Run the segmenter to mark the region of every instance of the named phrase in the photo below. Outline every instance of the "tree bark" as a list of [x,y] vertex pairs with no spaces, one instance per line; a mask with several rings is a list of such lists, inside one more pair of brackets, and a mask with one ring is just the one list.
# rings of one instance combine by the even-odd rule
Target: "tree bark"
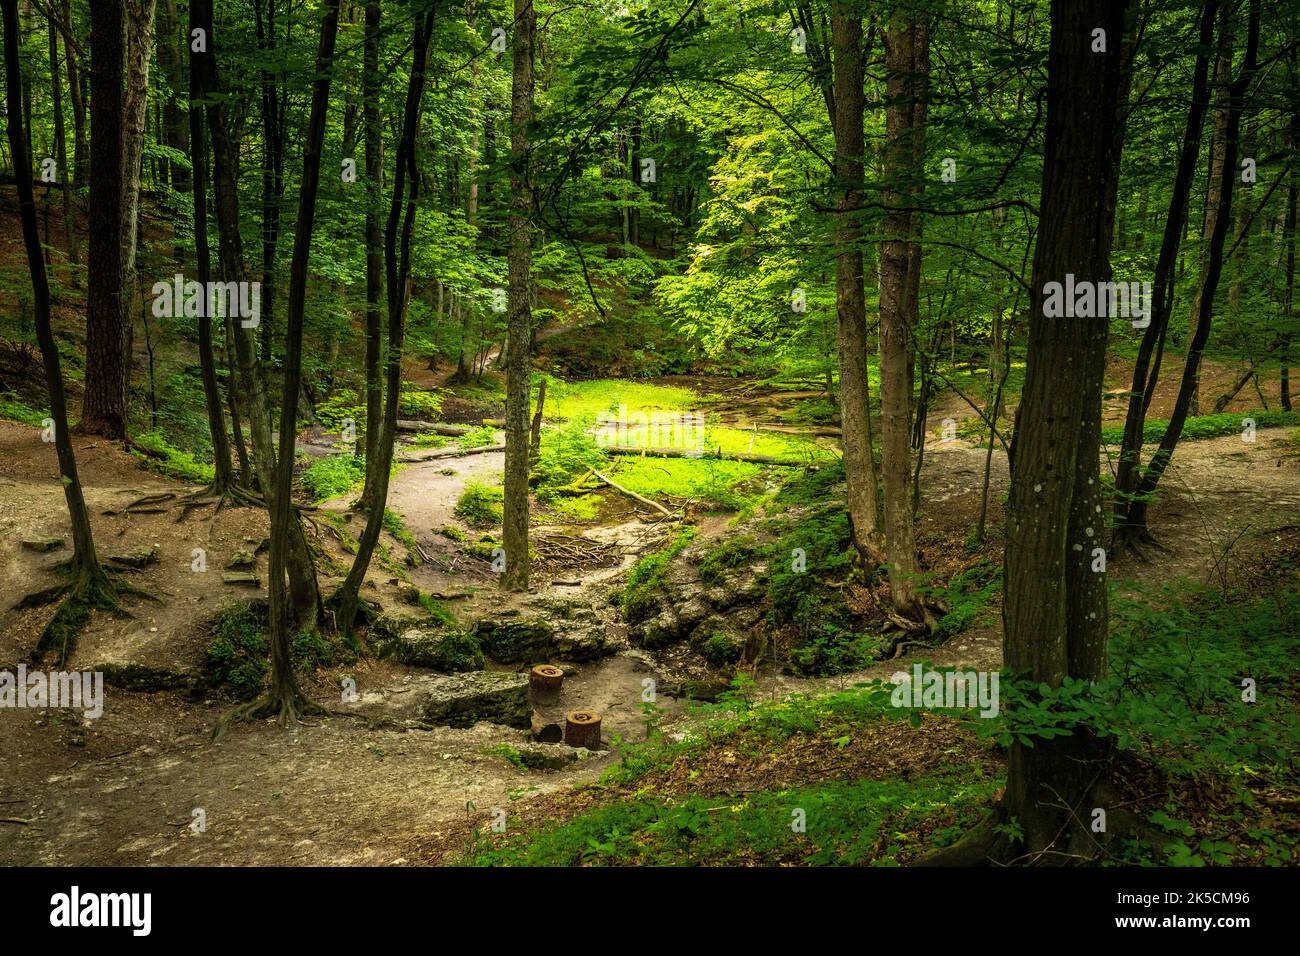
[[124,111],[123,78],[126,71],[126,45],[125,0],[102,0],[91,7],[91,142],[85,394],[79,430],[117,440],[126,438],[128,321],[124,268],[123,241],[126,220],[124,178]]
[[531,288],[532,196],[528,138],[533,111],[533,51],[537,19],[532,0],[514,0],[515,24],[512,39],[511,183],[508,261],[508,336],[506,366],[506,450],[505,457],[503,537],[506,566],[500,584],[511,591],[527,591],[529,576],[528,518],[529,514],[528,468],[531,329]]
[[367,460],[367,473],[373,470],[374,482],[366,525],[358,543],[356,555],[347,577],[332,600],[336,610],[337,627],[349,635],[355,623],[360,590],[382,528],[389,482],[400,401],[402,353],[409,296],[410,251],[421,181],[417,159],[417,143],[420,109],[426,82],[429,46],[433,30],[435,5],[431,5],[415,24],[411,70],[404,112],[401,137],[396,154],[393,192],[384,238],[388,319],[387,389],[382,430],[376,445],[374,460]]
[[836,143],[836,172],[838,203],[834,229],[836,264],[836,293],[842,439],[847,486],[846,500],[853,543],[864,564],[873,566],[883,562],[878,525],[878,485],[872,446],[861,212],[853,211],[862,204],[865,145],[863,121],[864,52],[861,20],[852,14],[852,5],[846,0],[832,6],[833,85],[827,96]]
[[378,460],[383,416],[383,367],[381,313],[381,302],[383,295],[383,239],[380,221],[383,179],[382,127],[379,102],[380,80],[378,69],[380,12],[379,0],[368,0],[366,9],[363,78],[366,203],[365,235],[366,239],[366,406],[365,443],[366,467],[365,481],[359,505],[368,510],[375,500],[376,469],[372,465]]
[[[1102,676],[1108,622],[1104,576],[1091,570],[1102,526],[1099,466],[1101,395],[1109,317],[1063,318],[1044,315],[1045,286],[1073,274],[1077,281],[1109,281],[1112,219],[1108,212],[1118,176],[1122,127],[1119,108],[1126,69],[1121,43],[1128,0],[1053,0],[1048,73],[1044,168],[1039,235],[1034,257],[1026,380],[1015,432],[1005,556],[1004,661],[1014,673],[1056,687],[1067,676],[1092,681]],[[1003,813],[1018,822],[1030,859],[1054,863],[1068,858],[1059,854],[1090,854],[1094,844],[1081,818],[1105,749],[1084,731],[1066,737],[1012,744]],[[1108,42],[1106,53],[1091,52],[1093,29],[1105,29]]]
[[913,338],[919,312],[920,247],[918,243],[919,216],[908,207],[914,200],[922,174],[925,84],[928,67],[928,32],[926,24],[911,12],[896,10],[885,38],[887,83],[886,138],[884,150],[885,206],[895,207],[885,217],[880,270],[880,314],[882,474],[884,488],[885,548],[892,604],[901,623],[926,631],[935,623],[918,590],[918,565],[911,509],[912,477],[910,456]]
[[286,583],[286,569],[291,545],[290,526],[299,524],[291,502],[298,405],[297,400],[302,381],[301,366],[307,277],[320,177],[321,158],[327,118],[339,13],[339,0],[326,0],[321,25],[299,193],[299,206],[291,264],[286,325],[284,372],[279,428],[279,442],[274,491],[271,497],[271,531],[268,557],[271,685],[265,711],[276,714],[284,724],[297,719],[303,698],[293,673],[290,636],[290,612]]

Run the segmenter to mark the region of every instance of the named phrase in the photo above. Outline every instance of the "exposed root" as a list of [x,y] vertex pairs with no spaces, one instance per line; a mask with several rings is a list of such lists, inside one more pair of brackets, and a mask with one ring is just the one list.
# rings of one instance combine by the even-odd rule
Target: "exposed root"
[[330,716],[330,710],[312,701],[295,689],[290,692],[277,694],[269,692],[253,701],[237,706],[218,720],[213,729],[212,739],[217,740],[235,723],[273,718],[283,727],[291,727],[307,716]]
[[142,509],[141,506],[159,504],[176,498],[176,494],[171,492],[147,495],[135,500],[118,510],[108,509],[101,513],[105,515],[112,516],[129,513],[161,513],[162,509]]
[[57,650],[59,655],[58,666],[63,668],[76,645],[77,638],[94,608],[118,614],[125,614],[119,604],[117,590],[103,569],[97,565],[79,572],[75,581],[61,587],[67,596],[45,628],[31,656],[34,662],[41,662],[47,653]]
[[923,867],[969,867],[995,865],[1010,855],[1013,849],[1011,839],[998,827],[1003,821],[1004,813],[1000,805],[988,815],[953,845],[930,852],[916,861],[913,865]]
[[12,609],[17,610],[45,606],[54,602],[71,590],[72,585],[68,583],[62,583],[27,595],[14,604]]

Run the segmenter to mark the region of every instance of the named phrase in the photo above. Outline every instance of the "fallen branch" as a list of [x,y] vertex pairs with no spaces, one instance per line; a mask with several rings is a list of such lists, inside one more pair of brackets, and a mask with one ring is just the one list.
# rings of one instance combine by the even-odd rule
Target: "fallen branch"
[[599,479],[617,490],[639,502],[658,511],[665,516],[669,516],[673,513],[665,507],[630,490],[614,481],[600,472],[592,468],[591,473]]

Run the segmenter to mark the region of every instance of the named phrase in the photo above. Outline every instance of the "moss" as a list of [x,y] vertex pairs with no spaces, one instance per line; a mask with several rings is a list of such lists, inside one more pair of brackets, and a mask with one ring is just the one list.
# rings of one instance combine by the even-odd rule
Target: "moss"
[[626,620],[632,623],[638,623],[646,618],[653,607],[653,595],[661,585],[665,574],[672,561],[695,539],[696,531],[695,527],[686,526],[679,529],[666,547],[640,559],[632,569],[618,601]]

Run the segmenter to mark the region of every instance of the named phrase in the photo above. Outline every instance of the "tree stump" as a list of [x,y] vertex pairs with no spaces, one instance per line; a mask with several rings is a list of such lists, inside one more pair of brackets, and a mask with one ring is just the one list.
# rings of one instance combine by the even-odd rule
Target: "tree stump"
[[601,718],[599,714],[588,711],[575,711],[566,715],[564,742],[571,747],[583,747],[590,750],[599,750],[601,735]]
[[532,667],[529,683],[531,696],[535,703],[546,705],[556,703],[560,696],[563,674],[562,670],[554,665],[544,664]]

